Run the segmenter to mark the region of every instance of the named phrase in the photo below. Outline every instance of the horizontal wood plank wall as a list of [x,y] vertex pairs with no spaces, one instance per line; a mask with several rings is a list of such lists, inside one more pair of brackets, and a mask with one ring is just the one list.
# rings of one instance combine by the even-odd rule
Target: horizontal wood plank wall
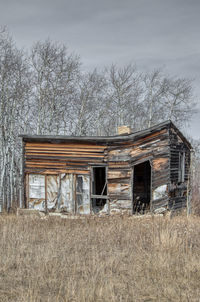
[[110,205],[110,215],[119,213],[122,214],[124,213],[131,214],[132,210],[131,193],[131,169],[129,164],[126,160],[125,162],[121,161],[114,162],[109,160],[108,165],[107,179],[108,183],[108,193]]
[[[111,207],[111,214],[117,212],[123,212],[132,213],[132,165],[142,162],[146,160],[150,160],[152,167],[152,192],[158,187],[165,184],[168,185],[170,180],[170,165],[169,134],[168,129],[165,129],[149,135],[136,141],[124,143],[123,144],[109,146],[108,151],[108,191]],[[168,205],[168,196],[166,193],[165,196],[159,200],[152,201],[152,209],[154,210],[159,207]]]
[[105,162],[105,153],[106,145],[99,145],[92,143],[52,143],[41,143],[35,142],[29,143],[28,141],[25,145],[25,172],[29,173],[52,174],[59,173],[89,174],[90,170],[88,164],[89,163],[97,164]]

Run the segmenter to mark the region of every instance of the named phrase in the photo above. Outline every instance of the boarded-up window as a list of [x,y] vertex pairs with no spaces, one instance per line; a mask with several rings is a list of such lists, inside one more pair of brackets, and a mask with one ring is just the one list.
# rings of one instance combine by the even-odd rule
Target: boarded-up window
[[50,211],[50,209],[54,209],[58,208],[58,200],[59,182],[59,176],[57,175],[48,175],[46,176],[46,180],[47,184],[46,187],[47,193],[46,191],[47,197],[47,207]]
[[45,177],[44,175],[34,174],[30,174],[29,177],[29,198],[45,198]]
[[60,208],[69,213],[74,213],[75,206],[74,197],[74,175],[72,174],[61,174],[61,201]]
[[44,210],[45,208],[45,177],[44,175],[36,174],[30,174],[29,177],[29,208],[32,208],[40,210]]
[[29,208],[32,208],[44,211],[47,209],[52,211],[57,209],[61,209],[63,211],[74,214],[76,213],[81,214],[90,214],[90,177],[86,175],[77,175],[65,173],[60,175],[51,175],[29,174]]
[[76,178],[76,197],[77,213],[80,214],[90,214],[90,205],[89,188],[89,184],[90,184],[89,180],[89,176],[81,175],[77,175]]

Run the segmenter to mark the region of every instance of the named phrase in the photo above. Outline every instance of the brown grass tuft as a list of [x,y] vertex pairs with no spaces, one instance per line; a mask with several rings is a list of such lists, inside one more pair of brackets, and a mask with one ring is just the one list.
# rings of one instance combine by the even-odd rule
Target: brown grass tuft
[[144,218],[124,217],[68,220],[53,217],[46,220],[30,217],[19,217],[11,216],[0,216],[0,301],[5,302],[9,301],[18,302],[35,302],[104,301],[147,301],[177,301],[186,302],[200,301],[200,218],[192,217],[175,217],[171,220],[167,217],[148,217]]

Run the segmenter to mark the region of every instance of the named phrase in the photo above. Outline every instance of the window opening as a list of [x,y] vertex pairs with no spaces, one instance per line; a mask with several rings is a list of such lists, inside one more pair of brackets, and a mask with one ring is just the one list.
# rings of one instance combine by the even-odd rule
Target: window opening
[[180,152],[179,155],[179,180],[177,181],[181,182],[184,182],[185,174],[185,152]]
[[107,202],[107,188],[106,171],[106,167],[93,167],[92,172],[92,209],[94,213],[97,213],[103,209]]
[[143,214],[148,211],[150,210],[151,190],[151,169],[150,162],[146,161],[142,163],[134,166],[134,170],[133,189],[133,213],[139,213]]

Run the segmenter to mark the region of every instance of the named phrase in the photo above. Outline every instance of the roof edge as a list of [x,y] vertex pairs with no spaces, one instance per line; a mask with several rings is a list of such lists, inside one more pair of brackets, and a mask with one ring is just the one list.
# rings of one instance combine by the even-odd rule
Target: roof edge
[[75,136],[53,135],[34,135],[20,134],[19,137],[21,137],[23,141],[27,141],[25,142],[32,141],[41,141],[43,140],[47,142],[52,140],[55,142],[67,141],[74,142],[85,142],[87,141],[93,143],[102,143],[117,142],[135,139],[145,136],[157,130],[161,130],[168,127],[173,127],[174,129],[181,138],[184,142],[185,141],[190,149],[193,149],[190,143],[182,133],[175,125],[171,120],[168,120],[161,123],[155,125],[149,128],[131,133],[130,134],[126,134],[111,136]]

